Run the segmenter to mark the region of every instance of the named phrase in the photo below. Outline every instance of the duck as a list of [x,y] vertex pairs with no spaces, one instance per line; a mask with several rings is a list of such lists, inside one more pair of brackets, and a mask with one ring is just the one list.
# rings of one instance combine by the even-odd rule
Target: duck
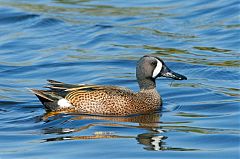
[[118,86],[113,86],[86,84],[69,84],[53,80],[48,80],[48,85],[44,86],[49,90],[45,90],[31,89],[31,90],[38,98],[44,107],[47,112],[56,112],[75,113],[95,115],[112,116],[126,116],[138,114],[146,114],[158,111],[162,106],[162,99],[156,88],[156,78],[161,77],[171,78],[177,80],[187,80],[187,77],[175,72],[168,68],[164,61],[160,58],[156,56],[152,55],[145,55],[138,60],[136,68],[136,75],[137,81],[140,89],[137,93],[127,88]]

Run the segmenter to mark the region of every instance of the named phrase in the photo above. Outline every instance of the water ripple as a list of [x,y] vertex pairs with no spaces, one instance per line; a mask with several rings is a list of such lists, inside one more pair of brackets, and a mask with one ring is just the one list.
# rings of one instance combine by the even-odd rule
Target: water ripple
[[[126,3],[120,0],[112,1],[68,1],[64,0],[24,1],[18,1],[0,0],[0,126],[0,158],[145,158],[238,158],[239,138],[239,36],[239,2],[235,0],[208,1],[208,0],[183,2],[174,0],[160,1],[153,0],[145,1],[130,1]],[[106,117],[78,114],[46,114],[41,104],[27,88],[42,88],[46,83],[46,79],[53,79],[70,83],[82,83],[123,86],[138,91],[138,86],[135,75],[135,66],[138,59],[145,54],[150,54],[161,57],[171,69],[187,76],[189,80],[183,81],[177,81],[161,78],[157,80],[157,88],[163,98],[163,108],[152,114],[126,117]],[[61,150],[57,154],[55,150]]]

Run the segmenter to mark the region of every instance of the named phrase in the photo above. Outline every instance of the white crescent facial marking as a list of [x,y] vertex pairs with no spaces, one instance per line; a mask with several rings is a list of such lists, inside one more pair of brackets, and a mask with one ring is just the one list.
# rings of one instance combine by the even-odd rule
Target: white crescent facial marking
[[57,101],[59,102],[57,103],[61,109],[62,108],[72,107],[72,105],[69,101],[64,98],[61,99]]
[[153,73],[152,77],[154,78],[158,77],[157,76],[160,72],[162,68],[162,62],[161,62],[157,59],[156,58],[157,62],[157,65],[154,70]]

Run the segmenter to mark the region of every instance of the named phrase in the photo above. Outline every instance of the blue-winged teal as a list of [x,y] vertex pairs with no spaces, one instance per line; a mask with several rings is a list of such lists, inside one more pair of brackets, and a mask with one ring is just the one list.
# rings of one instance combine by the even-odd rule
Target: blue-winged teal
[[80,113],[89,114],[100,115],[123,116],[134,114],[143,114],[155,111],[161,107],[162,101],[160,96],[156,89],[156,85],[155,81],[157,77],[161,77],[162,76],[172,78],[178,80],[186,80],[186,77],[170,70],[160,58],[153,56],[145,55],[138,61],[136,69],[136,75],[137,79],[140,89],[140,91],[136,93],[127,88],[115,86],[87,85],[78,85],[66,84],[58,81],[48,80],[50,86],[46,86],[51,90],[38,90],[32,89],[32,90],[42,103],[45,107],[46,111],[76,112]]

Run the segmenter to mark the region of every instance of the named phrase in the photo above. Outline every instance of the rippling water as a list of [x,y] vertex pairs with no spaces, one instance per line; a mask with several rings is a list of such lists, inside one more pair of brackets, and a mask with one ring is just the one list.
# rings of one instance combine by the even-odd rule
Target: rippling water
[[[163,2],[155,0],[145,1],[98,0],[50,0],[36,1],[0,0],[0,144],[0,158],[114,158],[185,158],[232,159],[239,158],[240,137],[239,132],[240,121],[239,88],[240,83],[239,74],[239,31],[240,27],[239,18],[239,0],[227,0],[211,1],[207,0],[187,1],[168,0]],[[153,114],[130,117],[121,117],[113,118],[90,116],[75,114],[45,114],[43,107],[34,95],[29,92],[28,88],[41,88],[48,78],[71,83],[82,83],[125,86],[137,92],[138,88],[135,77],[135,67],[137,59],[146,54],[153,54],[163,58],[172,69],[188,77],[188,81],[175,81],[162,78],[158,80],[158,90],[161,94],[164,102],[162,111]]]

